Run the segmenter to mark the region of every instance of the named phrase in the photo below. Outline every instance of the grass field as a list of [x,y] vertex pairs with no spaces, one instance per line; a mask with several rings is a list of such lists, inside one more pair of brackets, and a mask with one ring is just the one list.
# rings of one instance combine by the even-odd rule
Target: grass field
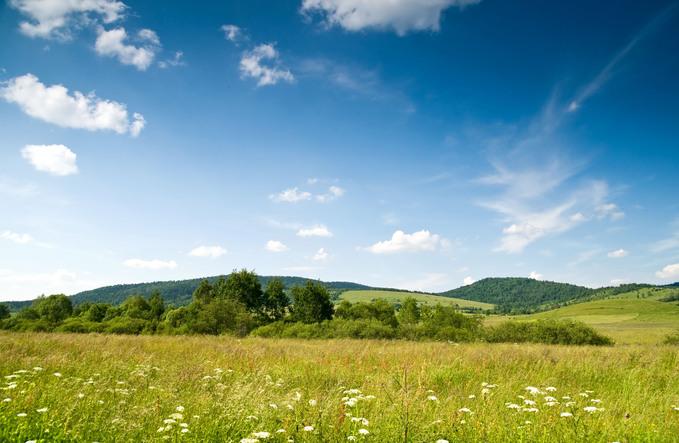
[[593,327],[604,334],[610,336],[619,344],[652,344],[662,342],[667,335],[679,329],[679,304],[658,301],[659,299],[678,292],[676,289],[642,289],[605,299],[575,304],[553,310],[525,316],[506,317],[502,316],[486,318],[486,324],[493,324],[503,320],[512,319],[524,320],[547,319],[567,319],[581,321]]
[[346,300],[353,303],[358,302],[368,302],[378,299],[383,299],[393,303],[402,303],[407,297],[411,297],[424,304],[432,305],[439,304],[449,306],[458,306],[462,308],[469,308],[492,309],[494,305],[486,303],[466,300],[457,298],[446,297],[428,294],[423,294],[407,292],[370,290],[353,290],[344,292],[340,296],[340,300]]
[[123,336],[0,333],[0,374],[4,376],[0,404],[0,441],[111,442],[166,441],[207,442],[333,442],[360,441],[391,442],[505,442],[676,442],[679,429],[679,374],[679,349],[675,347],[561,347],[537,345],[507,345],[427,343],[377,341],[312,341],[248,339],[209,337]]

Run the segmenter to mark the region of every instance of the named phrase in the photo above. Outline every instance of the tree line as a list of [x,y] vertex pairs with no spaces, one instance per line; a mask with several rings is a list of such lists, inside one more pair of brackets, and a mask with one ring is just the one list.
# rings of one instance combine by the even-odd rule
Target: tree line
[[398,307],[384,300],[353,303],[344,300],[334,306],[328,288],[320,282],[312,281],[287,287],[280,278],[269,279],[264,288],[255,272],[244,269],[212,281],[203,280],[195,290],[189,305],[176,307],[167,304],[158,290],[146,298],[140,295],[131,295],[118,305],[103,303],[84,302],[74,306],[70,298],[62,294],[39,297],[29,306],[12,316],[6,306],[0,304],[0,329],[19,331],[136,334],[197,334],[305,338],[362,338],[427,340],[511,342],[533,342],[575,344],[611,344],[610,340],[585,325],[571,322],[543,321],[524,326],[511,322],[494,327],[484,327],[481,316],[464,314],[452,306],[420,305],[414,298],[408,298]]

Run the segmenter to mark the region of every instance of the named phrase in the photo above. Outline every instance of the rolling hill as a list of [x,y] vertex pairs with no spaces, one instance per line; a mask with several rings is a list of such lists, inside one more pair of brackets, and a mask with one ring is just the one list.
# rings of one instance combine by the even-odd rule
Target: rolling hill
[[353,303],[358,302],[368,302],[378,299],[383,299],[395,304],[401,304],[405,298],[410,297],[415,299],[420,303],[431,305],[439,304],[457,306],[463,309],[472,309],[489,310],[495,308],[492,304],[449,297],[443,297],[438,295],[400,291],[370,290],[351,290],[340,293],[339,300],[345,300]]
[[[211,277],[172,281],[162,281],[133,284],[124,284],[108,286],[81,292],[70,296],[73,304],[80,304],[85,302],[119,304],[132,295],[141,295],[148,298],[154,291],[159,291],[164,298],[166,303],[177,306],[189,304],[194,291],[203,279],[213,282],[223,276],[213,276]],[[323,282],[332,291],[337,291],[351,289],[373,289],[369,286],[351,282]],[[276,278],[281,278],[287,287],[304,284],[310,279],[300,277],[282,276]],[[12,311],[17,311],[30,305],[32,301],[6,302]],[[264,286],[275,276],[259,276],[260,283]]]
[[491,316],[486,319],[486,324],[492,324],[509,319],[525,321],[531,321],[541,319],[564,319],[584,322],[601,332],[613,338],[617,343],[626,344],[645,344],[662,342],[667,335],[679,329],[679,288],[659,288],[651,287],[634,290],[600,299],[573,304],[552,310],[524,316]]
[[522,313],[531,312],[552,305],[571,301],[590,296],[597,291],[589,288],[563,283],[536,280],[528,278],[507,277],[505,278],[485,278],[472,284],[438,294],[444,297],[451,297],[496,305],[499,311],[507,313]]

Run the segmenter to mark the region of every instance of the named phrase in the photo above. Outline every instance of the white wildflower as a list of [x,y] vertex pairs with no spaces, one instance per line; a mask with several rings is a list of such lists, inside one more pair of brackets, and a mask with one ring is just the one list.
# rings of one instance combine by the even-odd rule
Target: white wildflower
[[361,435],[368,435],[370,433],[367,429],[363,428],[362,428],[358,430],[358,433]]
[[438,401],[438,398],[434,395],[429,395],[427,398],[427,400],[434,402]]
[[268,432],[264,431],[258,431],[260,432],[255,432],[252,434],[255,438],[260,439],[267,439],[272,435]]
[[465,407],[458,409],[458,412],[461,413],[471,414],[473,413],[469,408]]
[[182,412],[186,409],[182,406],[177,406],[176,409],[177,412]]
[[567,417],[572,417],[573,415],[572,413],[568,412],[562,412],[560,415],[560,417],[569,418]]
[[40,413],[44,413],[48,411],[48,408],[46,407],[45,407],[35,410]]
[[313,399],[310,399],[308,402],[309,405],[313,407],[317,406],[317,400]]
[[306,432],[310,432],[314,431],[314,427],[309,425],[308,426],[304,426],[303,430]]

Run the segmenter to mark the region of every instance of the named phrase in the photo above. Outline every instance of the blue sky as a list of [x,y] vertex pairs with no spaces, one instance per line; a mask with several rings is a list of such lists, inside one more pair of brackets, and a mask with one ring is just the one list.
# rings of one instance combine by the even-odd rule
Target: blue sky
[[666,283],[679,280],[679,74],[679,8],[674,2],[524,2],[520,5],[490,0],[312,0],[185,3],[102,0],[8,0],[0,10],[0,300],[31,298],[42,293],[72,293],[106,284],[189,278],[219,274],[244,266],[266,275],[294,275],[430,291],[446,290],[487,276],[522,276],[594,286],[634,282]]

